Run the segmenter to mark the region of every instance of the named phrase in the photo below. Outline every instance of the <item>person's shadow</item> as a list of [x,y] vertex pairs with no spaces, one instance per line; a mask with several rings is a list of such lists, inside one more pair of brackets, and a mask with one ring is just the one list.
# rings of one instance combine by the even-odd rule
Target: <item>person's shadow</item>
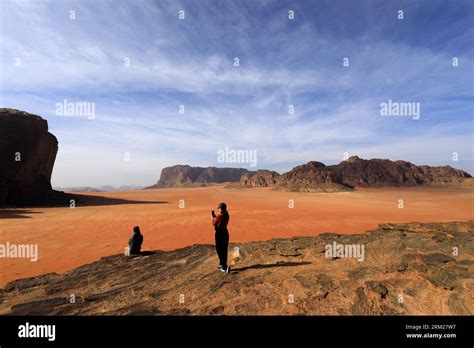
[[291,267],[304,265],[311,264],[311,262],[276,262],[278,263],[270,264],[258,264],[240,268],[231,269],[231,273],[239,273],[249,269],[262,269],[280,267]]
[[130,259],[131,259],[140,257],[153,255],[156,254],[163,253],[163,251],[142,251],[138,254],[131,254],[126,256]]

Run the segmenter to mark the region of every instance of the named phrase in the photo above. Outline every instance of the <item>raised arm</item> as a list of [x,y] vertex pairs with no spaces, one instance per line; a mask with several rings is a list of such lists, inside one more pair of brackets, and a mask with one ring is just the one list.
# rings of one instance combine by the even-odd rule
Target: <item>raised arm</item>
[[222,215],[220,215],[212,217],[212,223],[214,226],[219,223],[222,217]]

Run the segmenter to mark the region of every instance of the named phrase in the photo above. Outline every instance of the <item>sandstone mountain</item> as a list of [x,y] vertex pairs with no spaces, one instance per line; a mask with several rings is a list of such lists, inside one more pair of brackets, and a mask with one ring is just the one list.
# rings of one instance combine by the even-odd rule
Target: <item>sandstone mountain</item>
[[[150,251],[136,257],[117,255],[104,257],[96,262],[79,267],[61,275],[50,274],[9,282],[0,292],[0,314],[21,315],[377,315],[474,315],[474,300],[472,296],[474,267],[474,220],[469,222],[385,224],[370,232],[361,234],[343,234],[325,233],[312,237],[296,237],[288,239],[273,239],[261,242],[231,243],[230,254],[233,271],[227,275],[216,270],[217,261],[214,245],[195,245],[172,251]],[[327,245],[364,245],[364,259],[327,254]],[[235,247],[239,250],[239,258],[235,253]],[[459,253],[453,251],[460,246]],[[72,294],[75,301],[71,303]]]
[[241,177],[240,184],[246,186],[272,186],[282,190],[314,192],[325,191],[325,192],[351,190],[357,187],[393,187],[427,185],[435,185],[456,184],[471,176],[467,172],[447,166],[435,167],[425,166],[418,166],[406,161],[392,161],[385,159],[373,159],[367,160],[354,156],[336,165],[327,166],[320,162],[312,161],[294,168],[289,172],[279,175],[275,172],[264,171],[248,172]]
[[48,132],[48,122],[39,116],[13,109],[0,108],[0,206],[18,206],[44,204],[50,202],[54,196],[59,194],[52,190],[50,180],[58,148],[58,142],[55,136]]
[[337,174],[333,172],[321,162],[311,161],[309,163],[295,167],[290,171],[280,176],[277,181],[277,187],[284,190],[294,191],[313,192],[323,191],[327,192],[348,190],[353,188],[343,184],[343,182]]
[[230,182],[238,182],[243,173],[247,172],[247,170],[242,168],[223,168],[209,167],[205,168],[201,167],[192,167],[188,165],[175,165],[175,166],[164,168],[161,173],[159,181],[154,185],[146,188],[148,189],[153,188],[180,187],[186,187],[205,186],[208,184]]
[[274,171],[264,170],[260,170],[252,172],[249,171],[243,174],[240,178],[240,185],[244,186],[253,187],[262,187],[275,186],[277,183],[277,179],[279,178],[280,174]]
[[346,161],[341,162],[337,165],[327,167],[331,172],[335,173],[338,178],[340,178],[343,184],[349,186],[363,186],[367,187],[390,186],[412,186],[428,184],[441,184],[460,183],[462,179],[472,177],[467,173],[449,166],[431,167],[426,165],[418,166],[406,161],[392,161],[385,159],[374,159],[368,160],[362,159],[356,156],[352,156]]

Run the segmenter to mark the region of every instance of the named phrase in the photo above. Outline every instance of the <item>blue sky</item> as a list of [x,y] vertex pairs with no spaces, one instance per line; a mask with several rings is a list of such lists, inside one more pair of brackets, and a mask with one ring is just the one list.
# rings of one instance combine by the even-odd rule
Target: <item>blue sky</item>
[[[176,164],[208,166],[247,166],[217,163],[217,151],[225,148],[258,150],[258,167],[283,172],[298,164],[316,160],[329,164],[340,163],[345,153],[366,158],[404,159],[416,164],[449,165],[473,172],[474,38],[474,3],[470,1],[348,1],[277,1],[208,0],[170,1],[119,0],[107,1],[24,1],[2,0],[1,5],[1,57],[1,106],[21,109],[44,117],[59,141],[59,151],[53,173],[52,186],[88,186],[138,184],[149,185],[156,182],[163,167]],[[380,116],[380,104],[389,100],[420,103],[421,118]],[[56,104],[64,101],[95,103],[95,119],[55,115]],[[397,19],[397,10],[404,10],[404,20]],[[459,58],[459,67],[452,67],[453,56]],[[295,105],[295,114],[288,114],[289,104]],[[349,57],[349,67],[343,67],[343,57]],[[294,11],[295,19],[288,20],[288,10]],[[179,10],[185,10],[185,20],[179,19]],[[239,57],[240,67],[234,67],[234,57]],[[185,105],[185,114],[179,114],[179,105]],[[453,152],[458,152],[459,160],[453,162]],[[70,10],[75,11],[75,19],[70,19]],[[126,58],[130,58],[130,67],[124,64]],[[18,57],[22,66],[14,65]],[[130,161],[123,160],[128,152]]]

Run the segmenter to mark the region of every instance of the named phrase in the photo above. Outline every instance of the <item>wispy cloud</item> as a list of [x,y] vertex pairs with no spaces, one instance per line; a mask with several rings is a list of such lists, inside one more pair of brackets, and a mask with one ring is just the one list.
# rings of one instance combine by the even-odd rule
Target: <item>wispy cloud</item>
[[[442,1],[383,3],[368,1],[263,1],[136,1],[20,1],[6,0],[1,2],[1,100],[2,106],[18,108],[44,116],[61,144],[53,176],[53,185],[64,186],[115,184],[150,184],[156,180],[162,167],[173,164],[216,165],[216,151],[226,146],[259,150],[258,167],[283,171],[298,163],[313,160],[338,163],[344,152],[369,157],[405,159],[421,164],[450,164],[472,171],[474,162],[472,133],[474,90],[473,6],[468,0],[448,3]],[[421,119],[381,117],[379,104],[389,99],[421,103]],[[55,115],[55,104],[64,100],[96,103],[96,116],[93,120]],[[453,164],[451,152],[458,152],[461,161]],[[402,22],[396,18],[398,8],[406,12]],[[288,20],[289,9],[295,10],[295,20]],[[459,67],[452,67],[453,56],[459,58]],[[179,10],[185,10],[185,20],[179,20]],[[349,67],[343,67],[343,57],[349,58]],[[123,153],[130,153],[130,161],[124,162]],[[234,58],[239,58],[240,67],[234,67]],[[288,112],[289,105],[294,106],[294,115]],[[186,112],[178,113],[182,104]],[[72,10],[76,19],[69,19]]]

